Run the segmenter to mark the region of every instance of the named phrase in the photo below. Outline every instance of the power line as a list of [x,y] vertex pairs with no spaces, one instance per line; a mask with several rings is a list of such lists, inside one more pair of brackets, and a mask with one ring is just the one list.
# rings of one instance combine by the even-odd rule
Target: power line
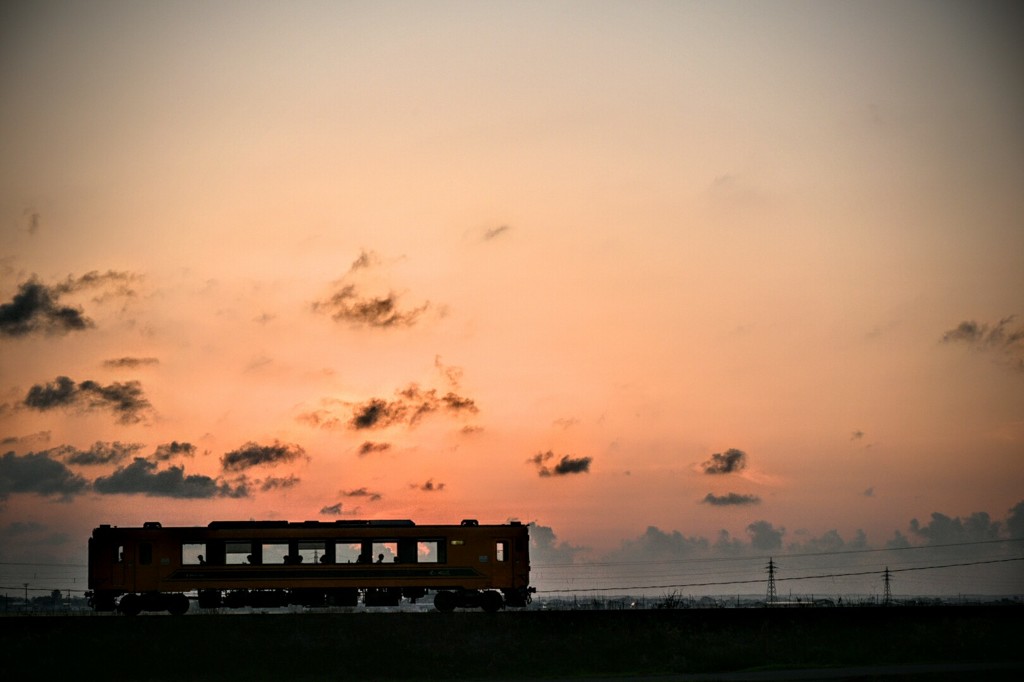
[[[601,588],[579,589],[539,590],[538,593],[564,593],[656,589],[720,586],[763,583],[765,579],[748,579],[728,581],[714,581],[695,583],[660,585],[625,586]],[[1015,558],[975,561],[969,562],[889,569],[890,573],[927,570],[1001,563],[1024,561],[1024,556]],[[774,581],[789,581],[871,575],[880,574],[878,570],[860,571],[800,576],[774,577]]]
[[[1024,542],[1024,537],[1010,538],[924,545],[912,545],[896,547],[872,548],[815,552],[801,552],[784,554],[787,558],[792,557],[839,556],[857,554],[962,547],[1013,542]],[[599,567],[690,563],[733,561],[745,561],[753,559],[763,560],[769,558],[762,555],[749,555],[740,557],[710,557],[675,559],[568,563],[534,564],[532,568],[589,567]]]

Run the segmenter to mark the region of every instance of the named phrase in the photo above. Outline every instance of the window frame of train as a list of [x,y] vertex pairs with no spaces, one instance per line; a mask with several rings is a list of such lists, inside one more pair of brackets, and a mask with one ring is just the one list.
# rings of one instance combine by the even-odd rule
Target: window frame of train
[[507,561],[509,557],[509,540],[495,540],[495,562],[503,563]]
[[248,541],[225,540],[224,545],[224,565],[245,565],[249,563],[249,558],[252,554],[253,550],[252,543]]

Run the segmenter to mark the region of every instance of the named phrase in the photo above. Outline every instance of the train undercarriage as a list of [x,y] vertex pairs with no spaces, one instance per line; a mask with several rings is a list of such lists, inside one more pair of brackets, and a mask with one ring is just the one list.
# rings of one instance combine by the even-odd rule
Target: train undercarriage
[[[201,589],[194,598],[184,593],[151,592],[122,594],[106,591],[96,591],[86,595],[95,611],[116,612],[131,616],[141,613],[166,611],[173,615],[182,615],[188,611],[193,600],[200,609],[274,608],[297,606],[312,608],[355,607],[361,603],[367,607],[395,607],[400,605],[403,598],[413,604],[427,595],[428,590],[421,588],[353,588],[321,589],[235,589],[231,590]],[[433,605],[439,612],[450,612],[458,608],[470,609],[479,608],[487,612],[496,612],[508,606],[525,607],[531,600],[529,590],[500,590],[447,589],[434,591]]]

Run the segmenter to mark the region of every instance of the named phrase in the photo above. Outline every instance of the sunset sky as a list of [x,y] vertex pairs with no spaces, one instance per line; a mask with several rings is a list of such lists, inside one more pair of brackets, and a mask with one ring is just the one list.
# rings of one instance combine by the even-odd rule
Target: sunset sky
[[[336,2],[11,2],[0,8],[0,555],[5,580],[21,585],[14,563],[83,564],[88,532],[99,523],[198,525],[221,519],[410,518],[418,523],[533,521],[537,566],[651,560],[962,543],[1024,536],[1024,17],[1016,2]],[[994,590],[1024,592],[1024,567],[1019,563]],[[1007,541],[983,556],[1024,557],[1022,544]],[[669,563],[660,580],[685,581],[686,565]],[[548,573],[550,585],[585,583]]]

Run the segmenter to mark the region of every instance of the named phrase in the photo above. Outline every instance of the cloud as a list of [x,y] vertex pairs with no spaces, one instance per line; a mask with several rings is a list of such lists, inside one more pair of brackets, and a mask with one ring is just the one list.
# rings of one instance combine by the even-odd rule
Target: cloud
[[928,544],[945,544],[997,539],[1000,534],[1000,522],[991,520],[988,512],[976,512],[963,521],[960,517],[953,518],[938,512],[933,512],[929,523],[923,525],[915,518],[911,520],[910,527],[911,533],[925,539]]
[[173,441],[172,442],[158,445],[152,456],[153,459],[159,461],[166,461],[178,456],[184,456],[191,457],[195,455],[197,448],[192,443]]
[[761,520],[754,522],[747,526],[746,530],[751,539],[751,545],[753,549],[764,551],[781,549],[782,545],[782,538],[785,533],[785,528],[776,528],[768,521]]
[[319,512],[322,515],[342,515],[342,503],[337,503],[332,505],[322,507]]
[[729,449],[724,453],[714,453],[711,458],[700,465],[705,474],[713,475],[734,473],[744,469],[746,465],[746,453],[737,449]]
[[628,539],[623,541],[618,549],[613,551],[609,556],[609,560],[620,561],[648,561],[669,560],[690,557],[708,550],[710,543],[705,537],[687,537],[676,531],[667,533],[654,526],[648,526],[644,534],[634,539]]
[[442,364],[440,355],[435,355],[435,367],[446,380],[449,385],[453,388],[458,388],[463,375],[463,370],[459,367]]
[[59,408],[75,407],[82,410],[109,409],[118,417],[118,421],[123,424],[132,424],[143,420],[144,414],[152,408],[145,396],[138,381],[116,382],[105,386],[89,379],[78,384],[66,376],[59,376],[52,383],[32,385],[23,402],[26,407],[42,411]]
[[114,369],[128,368],[132,369],[159,364],[159,359],[152,357],[147,357],[139,358],[126,356],[119,358],[105,360],[102,365],[107,368],[116,368]]
[[369,490],[364,487],[339,493],[346,497],[363,497],[368,498],[369,501],[373,502],[381,499],[381,495],[380,493],[368,491]]
[[510,226],[504,224],[502,225],[488,229],[483,233],[483,241],[490,241],[507,232],[511,229]]
[[63,460],[69,464],[84,466],[110,464],[115,464],[133,456],[144,447],[142,443],[122,443],[118,441],[108,442],[97,441],[87,450],[80,450],[67,446],[63,448],[55,448],[53,452],[59,452]]
[[432,478],[422,484],[412,484],[412,487],[424,492],[439,492],[445,489],[445,484],[443,482],[435,484]]
[[443,395],[439,395],[436,389],[424,390],[414,383],[396,392],[396,400],[389,401],[379,398],[374,398],[355,407],[349,422],[350,427],[357,430],[388,427],[393,424],[406,424],[412,427],[429,415],[441,411],[451,414],[476,413],[480,411],[473,400],[458,395],[450,391]]
[[7,452],[0,459],[0,500],[5,500],[13,493],[30,493],[47,497],[55,497],[62,501],[69,501],[74,495],[84,492],[88,487],[88,482],[82,477],[74,473],[63,463],[52,458],[49,452],[28,453],[20,457],[13,452]]
[[60,300],[63,296],[87,289],[103,289],[96,301],[111,296],[132,296],[134,292],[129,285],[139,277],[131,273],[111,271],[104,273],[93,271],[77,278],[69,276],[64,282],[50,286],[43,284],[33,275],[25,282],[19,284],[17,292],[9,303],[0,304],[0,336],[17,337],[38,333],[59,335],[82,330],[95,326],[92,320],[86,317],[82,308],[62,304]]
[[246,443],[238,449],[225,453],[221,460],[224,471],[241,471],[255,466],[268,465],[273,466],[279,463],[294,460],[305,455],[304,449],[297,445],[291,444],[283,444],[276,440],[272,445],[263,446],[251,441]]
[[531,561],[538,565],[549,565],[568,564],[573,562],[577,554],[587,551],[585,547],[575,546],[566,541],[558,542],[555,533],[551,527],[541,525],[536,522],[530,522],[528,526],[529,530],[530,552]]
[[1009,510],[1006,522],[1006,528],[1011,538],[1024,539],[1024,499]]
[[22,283],[10,303],[0,304],[0,335],[11,337],[25,336],[33,333],[60,334],[82,330],[94,326],[93,322],[85,316],[82,308],[60,305],[59,300],[62,291],[49,287],[39,282],[34,278]]
[[544,452],[539,452],[527,461],[537,467],[539,476],[544,477],[583,473],[589,473],[589,468],[592,461],[591,457],[574,458],[565,454],[554,467],[549,467],[546,463],[555,457],[553,451]]
[[984,323],[980,324],[974,321],[963,321],[955,328],[944,333],[940,342],[947,344],[961,344],[978,351],[995,353],[1009,366],[1019,371],[1024,371],[1024,327],[1019,326],[1015,329],[1010,328],[1016,316],[1011,315],[1002,319],[994,325]]
[[293,488],[302,480],[294,475],[290,475],[286,477],[268,477],[258,482],[261,492],[267,492],[272,490]]
[[858,550],[867,548],[867,536],[861,528],[857,530],[854,539],[848,542],[841,537],[837,530],[833,529],[816,538],[811,538],[801,543],[794,543],[789,546],[789,551],[813,553],[827,553]]
[[336,321],[379,328],[406,327],[413,326],[430,307],[429,301],[418,307],[403,310],[399,306],[399,295],[393,291],[384,296],[367,296],[358,291],[355,284],[343,284],[329,298],[313,303],[313,311],[327,313]]
[[875,491],[873,486],[871,486],[864,490],[862,494],[865,497],[869,498],[873,498],[875,495]]
[[358,455],[362,457],[370,454],[384,452],[391,448],[391,443],[376,443],[369,441],[365,441],[359,446]]
[[850,440],[858,440],[862,439],[865,435],[863,431],[859,429],[851,432]]
[[364,249],[352,264],[349,271],[350,273],[356,271],[373,267],[381,263],[381,256],[372,250],[368,251]]
[[109,476],[97,478],[93,484],[94,490],[102,494],[141,494],[153,497],[166,497],[184,499],[208,499],[220,497],[248,497],[248,489],[243,483],[233,488],[227,483],[204,475],[185,475],[183,466],[170,466],[167,470],[159,471],[156,464],[144,458],[136,458],[131,464],[119,468]]
[[732,492],[721,496],[716,496],[709,492],[701,502],[715,506],[746,506],[760,504],[761,500],[758,496],[750,494],[740,494]]

